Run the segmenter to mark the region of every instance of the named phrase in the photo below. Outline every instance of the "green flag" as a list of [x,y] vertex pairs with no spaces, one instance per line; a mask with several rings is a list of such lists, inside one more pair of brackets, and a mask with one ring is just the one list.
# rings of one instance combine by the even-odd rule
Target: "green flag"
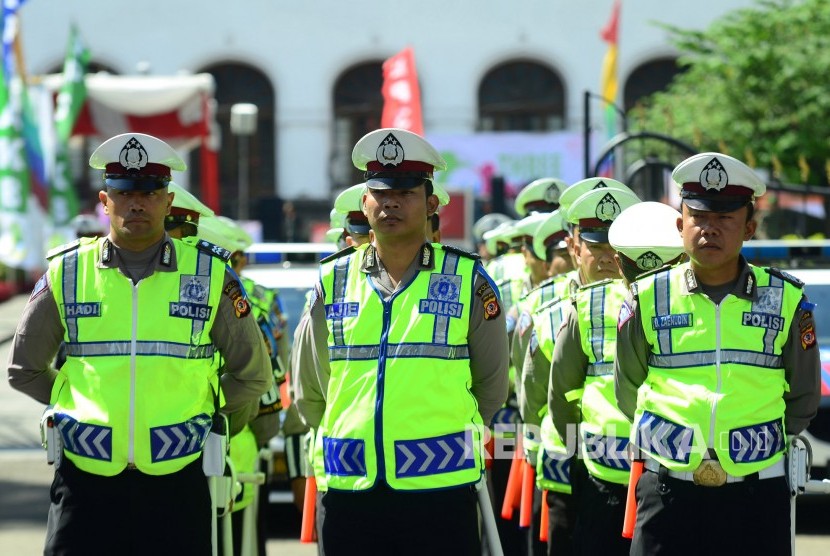
[[27,232],[30,186],[24,143],[19,127],[19,120],[10,101],[10,92],[0,64],[0,262],[12,267],[19,268],[25,264],[28,255]]
[[70,36],[63,71],[64,81],[57,98],[57,104],[54,117],[56,134],[55,169],[49,199],[49,213],[56,227],[67,226],[73,217],[78,214],[78,198],[73,186],[68,157],[68,144],[73,129],[86,97],[85,75],[90,56],[88,51],[81,41],[78,31],[73,24],[70,31]]

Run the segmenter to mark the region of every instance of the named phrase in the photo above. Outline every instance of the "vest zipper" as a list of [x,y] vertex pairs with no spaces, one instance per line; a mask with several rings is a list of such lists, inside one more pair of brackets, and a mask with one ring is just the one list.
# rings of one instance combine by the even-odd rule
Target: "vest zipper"
[[135,405],[137,338],[138,296],[138,282],[132,286],[133,291],[132,300],[132,328],[130,354],[130,379],[129,402],[128,449],[128,464],[135,464],[135,451],[134,447],[135,431]]
[[712,401],[712,406],[710,418],[709,438],[708,447],[715,449],[715,425],[718,400],[722,386],[721,363],[721,320],[720,303],[715,303],[716,324],[715,366],[717,381],[716,386],[715,395]]
[[377,393],[374,425],[375,423],[374,437],[375,435],[375,450],[377,457],[377,478],[386,482],[385,471],[385,464],[383,438],[383,414],[382,410],[383,406],[385,375],[386,359],[389,332],[391,325],[391,312],[392,304],[395,294],[393,294],[388,301],[382,301],[383,307],[383,312],[382,333],[379,346],[378,371],[377,384]]

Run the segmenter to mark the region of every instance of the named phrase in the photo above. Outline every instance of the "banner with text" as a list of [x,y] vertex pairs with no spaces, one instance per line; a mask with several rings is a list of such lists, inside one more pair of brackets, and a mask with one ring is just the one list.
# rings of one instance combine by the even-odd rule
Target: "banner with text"
[[570,184],[583,179],[583,135],[578,132],[527,133],[523,132],[486,132],[488,133],[454,134],[430,133],[425,137],[439,152],[449,165],[447,171],[438,174],[437,179],[449,189],[471,190],[477,198],[489,196],[490,179],[494,176],[504,177],[506,194],[512,198],[525,184],[542,177],[557,177]]

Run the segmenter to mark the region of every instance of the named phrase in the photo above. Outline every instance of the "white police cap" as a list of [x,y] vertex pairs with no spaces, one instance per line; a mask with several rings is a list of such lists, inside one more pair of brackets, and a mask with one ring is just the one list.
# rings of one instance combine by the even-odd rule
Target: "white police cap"
[[608,232],[608,243],[619,253],[630,260],[642,272],[652,270],[673,261],[683,254],[683,242],[677,227],[677,221],[682,215],[675,209],[663,203],[647,201],[635,204],[627,208],[613,221]]
[[568,187],[560,196],[559,202],[562,213],[567,222],[570,222],[567,212],[575,200],[585,193],[594,189],[609,188],[613,188],[634,193],[627,185],[615,179],[600,177],[593,177],[581,180]]
[[697,210],[717,212],[730,212],[737,210],[765,193],[766,185],[750,167],[735,158],[721,153],[708,152],[698,154],[686,159],[676,166],[672,173],[672,180],[680,190],[680,195],[686,205]]
[[168,230],[176,227],[181,224],[188,223],[196,225],[200,218],[208,216],[214,216],[214,211],[208,207],[192,194],[177,183],[170,181],[168,185],[168,192],[175,193],[170,212],[165,218],[165,225]]
[[78,214],[71,220],[71,225],[78,237],[89,236],[99,236],[106,235],[107,229],[103,222],[95,215],[91,214]]
[[444,186],[438,183],[433,182],[433,193],[438,199],[439,203],[439,207],[448,205],[450,202],[450,198],[448,193]]
[[606,188],[592,189],[578,197],[569,207],[566,221],[579,226],[580,240],[595,243],[608,243],[608,230],[612,222],[627,208],[641,201],[633,192],[608,187]]
[[115,136],[102,143],[90,156],[90,167],[104,170],[104,181],[108,187],[121,190],[149,191],[166,187],[171,177],[171,170],[182,171],[187,169],[185,162],[176,151],[165,142],[155,137],[140,133],[127,133]]
[[565,240],[568,234],[565,228],[566,224],[565,220],[560,209],[544,215],[547,217],[541,222],[534,235],[533,242],[533,249],[536,257],[545,261],[548,248],[552,246],[555,248],[565,248],[566,244]]
[[535,180],[526,185],[518,194],[515,200],[514,207],[518,215],[523,217],[532,212],[541,212],[548,213],[559,207],[559,201],[561,193],[568,187],[566,182],[557,178],[548,177]]
[[482,234],[482,239],[485,244],[487,252],[493,255],[498,254],[498,244],[504,244],[509,247],[513,238],[517,235],[515,228],[515,221],[511,219],[500,224],[494,228]]
[[344,226],[349,234],[354,233],[365,235],[369,235],[370,227],[367,217],[362,211],[362,199],[363,195],[366,191],[366,183],[361,183],[352,186],[340,193],[336,198],[334,204],[334,209],[346,215]]
[[514,223],[514,232],[516,236],[522,236],[527,240],[531,241],[537,230],[541,224],[547,217],[550,213],[542,212],[535,212]]
[[346,231],[344,227],[333,227],[325,232],[325,238],[327,242],[333,243],[337,243]]
[[340,212],[335,208],[332,208],[330,212],[330,228],[340,228],[344,227],[345,223],[345,214]]
[[252,245],[253,241],[250,235],[237,223],[228,217],[217,215],[200,219],[197,232],[198,237],[221,247],[233,253],[237,251],[243,251],[247,249]]
[[406,189],[418,186],[428,180],[432,181],[434,170],[446,170],[446,163],[437,151],[424,139],[418,135],[407,130],[395,128],[383,128],[368,133],[357,142],[352,152],[352,160],[355,167],[366,172],[367,187],[374,189]]
[[472,229],[473,238],[478,242],[482,242],[484,233],[494,229],[503,223],[513,221],[510,217],[504,214],[498,213],[491,213],[483,216],[474,223]]

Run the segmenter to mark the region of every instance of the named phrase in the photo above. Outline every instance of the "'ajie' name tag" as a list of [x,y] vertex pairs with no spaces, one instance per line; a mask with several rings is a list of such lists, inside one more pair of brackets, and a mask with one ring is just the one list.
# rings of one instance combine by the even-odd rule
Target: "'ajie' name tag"
[[350,302],[346,303],[334,303],[325,305],[325,309],[326,319],[336,319],[357,316],[359,311],[359,304],[355,302]]

